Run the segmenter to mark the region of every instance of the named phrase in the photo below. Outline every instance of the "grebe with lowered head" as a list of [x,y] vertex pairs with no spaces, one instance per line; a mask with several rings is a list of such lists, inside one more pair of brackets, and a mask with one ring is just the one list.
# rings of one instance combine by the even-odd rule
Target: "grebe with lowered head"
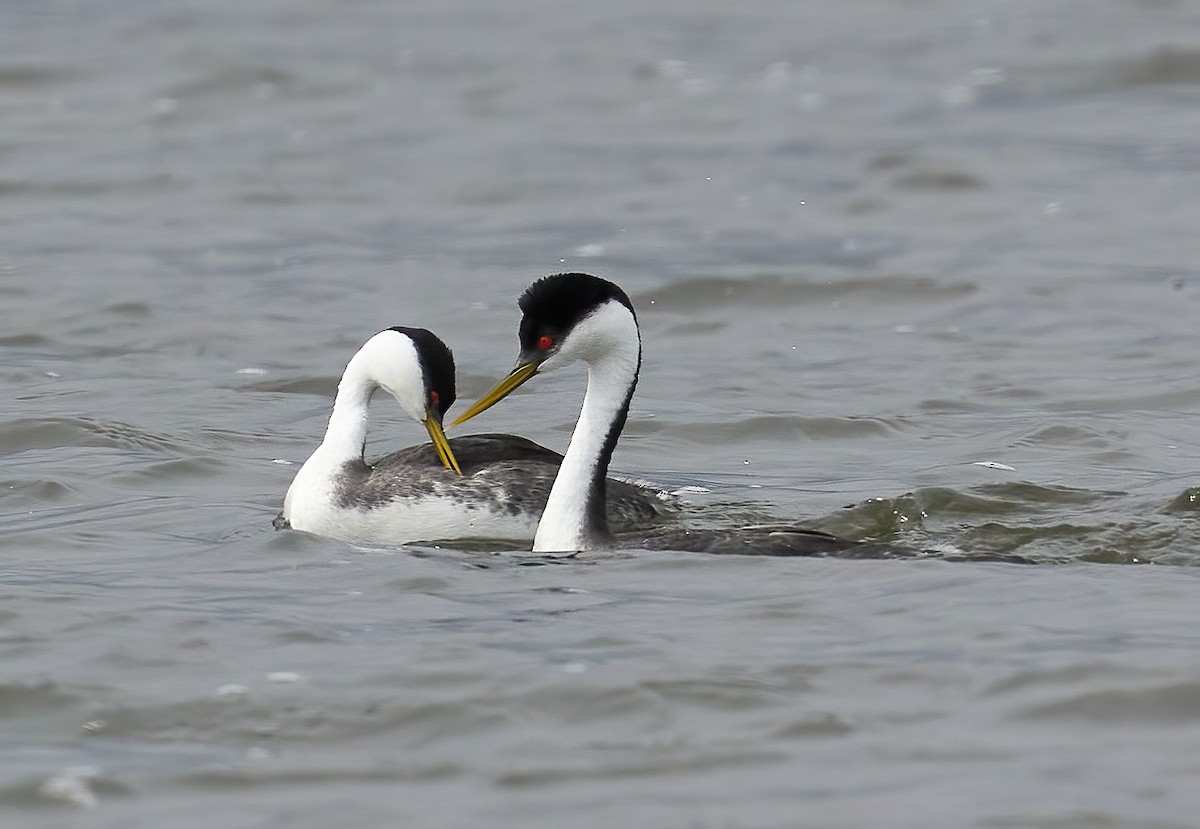
[[[294,478],[274,525],[350,541],[390,544],[469,538],[488,538],[527,541],[533,537],[562,456],[523,438],[510,435],[477,435],[447,440],[442,427],[444,414],[455,401],[455,364],[448,346],[426,329],[394,327],[374,335],[350,360],[340,382],[325,437]],[[425,426],[432,442],[403,449],[368,464],[364,457],[370,399],[379,388],[389,392],[408,415]],[[658,490],[617,480],[611,481],[610,506],[618,520],[632,527],[651,523],[670,508]]]
[[675,527],[614,536],[610,532],[605,504],[607,467],[626,421],[641,365],[641,340],[635,312],[627,294],[614,283],[587,274],[570,273],[545,277],[531,285],[518,301],[523,314],[519,329],[520,352],[515,369],[454,422],[455,427],[490,407],[538,373],[583,360],[588,369],[587,387],[580,415],[535,536],[533,552],[564,552],[616,547],[762,555],[823,556],[884,558],[910,556],[909,552],[878,543],[849,541],[823,532],[792,526],[741,527],[724,530],[688,530]]

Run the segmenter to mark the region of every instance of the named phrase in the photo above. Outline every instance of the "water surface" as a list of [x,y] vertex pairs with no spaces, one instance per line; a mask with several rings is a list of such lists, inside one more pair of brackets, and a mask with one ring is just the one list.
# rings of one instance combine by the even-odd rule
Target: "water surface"
[[[0,811],[23,826],[370,826],[374,825],[1180,827],[1195,825],[1200,676],[1194,604],[1200,534],[1200,291],[1197,7],[1173,2],[863,2],[568,6],[531,0],[486,10],[474,4],[256,0],[170,7],[141,0],[65,1],[0,9],[0,597]],[[456,350],[461,400],[472,400],[513,364],[518,293],[535,277],[562,269],[599,272],[631,293],[646,341],[643,376],[614,468],[682,489],[698,522],[782,519],[910,546],[1029,557],[1041,564],[815,561],[618,552],[565,562],[447,548],[364,549],[269,528],[292,474],[318,441],[344,361],[374,332],[395,324],[428,326]],[[565,370],[532,383],[477,424],[563,448],[578,409],[583,374]],[[372,453],[418,441],[424,433],[380,401],[373,411]]]

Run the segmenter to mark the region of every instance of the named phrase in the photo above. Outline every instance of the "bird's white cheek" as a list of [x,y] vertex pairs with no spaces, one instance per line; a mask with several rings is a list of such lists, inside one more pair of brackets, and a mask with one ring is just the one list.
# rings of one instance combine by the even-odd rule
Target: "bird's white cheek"
[[561,350],[550,356],[538,365],[538,369],[539,373],[550,371],[563,367],[574,360],[569,359],[565,359]]
[[424,399],[424,388],[416,383],[386,384],[383,387],[397,402],[405,413],[418,422],[423,422],[428,415],[421,404]]
[[560,348],[543,362],[539,367],[539,371],[552,371],[579,361],[591,362],[601,358],[606,350],[601,343],[593,342],[585,338],[573,338],[565,341]]

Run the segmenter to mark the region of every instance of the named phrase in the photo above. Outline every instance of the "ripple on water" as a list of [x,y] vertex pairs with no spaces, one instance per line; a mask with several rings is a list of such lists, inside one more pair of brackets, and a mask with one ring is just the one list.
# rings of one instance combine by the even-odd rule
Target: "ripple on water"
[[106,180],[93,179],[39,180],[11,180],[0,182],[0,196],[12,197],[53,199],[64,198],[91,198],[150,194],[162,192],[177,187],[167,175],[153,175],[136,178],[124,177]]
[[1108,448],[1121,443],[1126,436],[1124,432],[1102,430],[1077,424],[1056,423],[1037,428],[1021,437],[1011,441],[1011,445],[1018,446],[1028,445],[1032,446],[1041,445],[1075,445],[1098,448]]
[[1200,487],[1193,487],[1184,491],[1170,502],[1165,511],[1169,513],[1200,513]]
[[788,760],[787,752],[767,750],[754,746],[732,746],[702,747],[691,745],[662,745],[650,749],[642,748],[606,751],[604,759],[597,761],[566,757],[552,764],[540,765],[526,760],[526,768],[501,773],[496,778],[497,785],[513,787],[547,786],[569,781],[631,777],[642,778],[728,768],[776,764]]
[[46,479],[13,479],[11,480],[0,480],[0,499],[14,498],[18,499],[27,499],[32,502],[39,503],[60,501],[72,493],[72,488],[60,482]]
[[243,384],[231,387],[239,391],[308,395],[314,395],[332,398],[335,393],[340,378],[329,376],[309,376],[280,380],[262,381]]
[[660,697],[672,706],[681,705],[716,711],[727,710],[744,710],[774,706],[780,703],[779,691],[753,678],[710,679],[678,678],[643,682],[642,687]]
[[692,277],[678,280],[634,298],[636,307],[658,311],[692,312],[708,309],[717,309],[728,315],[730,307],[801,308],[807,304],[854,297],[880,303],[905,303],[922,304],[934,300],[970,295],[977,290],[976,283],[897,275],[873,278],[855,278],[832,281],[810,281],[770,274],[744,277]]
[[222,99],[248,92],[261,92],[265,87],[274,92],[295,92],[306,88],[295,74],[278,68],[241,66],[237,67],[224,67],[187,81],[176,84],[163,90],[165,97],[184,102],[196,102],[211,98]]
[[51,341],[42,334],[37,332],[24,332],[20,333],[0,336],[0,346],[7,347],[27,347],[42,346],[47,344]]
[[10,537],[20,533],[24,535],[23,544],[29,544],[31,537],[49,545],[69,539],[80,542],[94,542],[110,532],[120,532],[120,527],[125,520],[161,516],[177,501],[172,496],[150,495],[111,501],[98,504],[49,507],[9,516],[3,531]]
[[1109,727],[1116,725],[1139,725],[1175,727],[1189,721],[1200,721],[1200,682],[1172,682],[1167,684],[1146,687],[1090,691],[1070,696],[1054,702],[1033,706],[1024,712],[1022,718],[1035,720],[1076,721],[1081,720]]
[[261,688],[229,684],[215,688],[210,695],[155,705],[120,706],[100,710],[94,718],[105,723],[100,733],[108,737],[164,742],[251,744],[268,738],[275,744],[319,742],[333,744],[360,739],[384,737],[397,748],[416,748],[464,739],[504,726],[508,718],[503,699],[492,697],[420,700],[412,693],[403,698],[378,696],[347,691],[323,702],[297,683],[275,683]]
[[83,809],[96,809],[105,798],[129,796],[134,791],[130,786],[97,768],[89,766],[68,766],[42,779],[36,779],[0,788],[0,803],[15,807],[34,808],[55,804]]
[[19,419],[0,424],[0,444],[8,453],[65,446],[81,446],[126,449],[132,448],[170,451],[178,448],[173,440],[163,435],[155,435],[133,425],[116,421],[103,421],[85,418],[46,417]]
[[974,487],[969,490],[961,490],[948,487],[925,487],[897,497],[872,499],[849,506],[830,517],[832,521],[860,522],[873,525],[882,525],[895,523],[919,525],[929,518],[946,521],[962,518],[974,520],[989,517],[1029,515],[1030,511],[1057,513],[1055,507],[1070,506],[1086,507],[1102,503],[1122,494],[1115,492],[1100,492],[1057,486],[1045,486],[1023,482],[1002,482]]
[[175,459],[143,465],[136,469],[113,474],[111,479],[115,482],[126,484],[145,483],[159,481],[193,481],[197,479],[218,476],[228,471],[230,461],[196,457],[197,458]]
[[844,736],[854,731],[854,727],[834,714],[830,713],[816,713],[798,719],[778,728],[773,734],[775,738],[786,740]]
[[694,441],[699,445],[737,441],[768,441],[773,443],[803,439],[856,439],[887,436],[896,430],[893,424],[884,418],[847,416],[843,417],[820,416],[810,417],[795,415],[759,415],[712,423],[676,422],[661,418],[640,425],[646,432],[666,432],[678,437]]
[[65,66],[59,66],[9,63],[5,65],[0,65],[0,88],[36,88],[55,84],[77,77],[79,73]]
[[1046,689],[1054,690],[1067,684],[1105,682],[1121,679],[1125,674],[1102,662],[1088,662],[1064,665],[1059,667],[1020,671],[990,683],[980,692],[982,697],[1002,697]]
[[[1035,563],[1060,563],[1071,561],[1117,564],[1195,564],[1194,536],[1186,525],[1167,517],[1188,507],[1151,510],[1122,521],[1115,520],[1112,505],[1125,499],[1126,493],[1041,485],[1016,481],[983,485],[966,490],[943,487],[924,488],[895,498],[877,498],[849,506],[816,522],[821,529],[845,536],[891,537],[904,546],[963,552],[969,557],[1007,556],[1017,554]],[[1186,492],[1176,500],[1185,504],[1191,496]]]
[[945,191],[973,190],[987,188],[987,182],[976,176],[958,170],[946,169],[927,169],[909,172],[898,176],[892,180],[892,187],[899,190],[922,190]]
[[[248,763],[241,768],[207,770],[187,773],[177,778],[177,782],[200,789],[216,789],[220,790],[322,784],[376,782],[392,783],[401,782],[423,782],[459,776],[466,771],[461,765],[451,762],[417,759],[391,762],[377,759],[358,768],[347,768],[345,762],[314,767],[310,766],[290,768],[275,762],[268,767],[259,767]],[[270,752],[254,752],[249,759],[263,761],[273,758]]]
[[0,683],[0,719],[18,719],[49,711],[56,711],[76,706],[80,701],[80,696],[66,692],[53,682],[41,682],[35,684],[13,683]]
[[1117,76],[1121,83],[1132,86],[1139,86],[1161,84],[1200,84],[1200,50],[1194,48],[1174,47],[1164,47],[1154,51],[1148,55],[1119,64]]

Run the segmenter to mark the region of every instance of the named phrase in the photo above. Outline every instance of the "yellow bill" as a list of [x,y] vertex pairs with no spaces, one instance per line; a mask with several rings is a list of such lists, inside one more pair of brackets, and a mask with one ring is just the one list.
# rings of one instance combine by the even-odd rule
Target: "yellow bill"
[[537,364],[533,362],[520,365],[488,392],[480,398],[473,404],[450,425],[457,426],[486,410],[501,400],[537,373]]
[[424,421],[428,434],[441,462],[448,468],[452,469],[461,475],[461,470],[457,461],[453,454],[441,424],[437,418],[429,414]]

